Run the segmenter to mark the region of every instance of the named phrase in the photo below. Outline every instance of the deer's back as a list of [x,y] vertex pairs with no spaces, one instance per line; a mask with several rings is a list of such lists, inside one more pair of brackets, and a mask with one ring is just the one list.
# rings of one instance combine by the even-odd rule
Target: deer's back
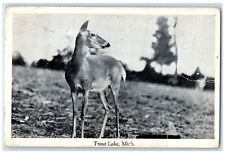
[[120,64],[119,61],[114,58],[110,56],[104,55],[91,55],[86,57],[88,64],[89,62],[90,67],[95,67],[96,69],[100,68],[105,69],[112,69],[116,67],[119,67]]
[[93,78],[99,78],[110,77],[111,80],[121,80],[121,76],[122,66],[120,62],[114,58],[110,56],[104,55],[91,55],[87,57],[87,61],[89,65],[91,73],[93,76]]

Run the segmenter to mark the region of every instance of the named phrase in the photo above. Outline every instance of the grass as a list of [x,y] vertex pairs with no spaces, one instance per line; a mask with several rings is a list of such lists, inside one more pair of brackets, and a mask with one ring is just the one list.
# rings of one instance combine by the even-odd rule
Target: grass
[[[214,138],[214,91],[199,91],[192,89],[178,88],[150,83],[127,81],[121,84],[121,88],[119,97],[120,109],[120,129],[122,138],[135,138],[142,135],[178,135],[182,138],[197,139]],[[72,105],[69,88],[64,78],[64,72],[40,69],[19,67],[13,67],[12,96],[12,137],[33,137],[65,138],[71,136],[72,132]],[[98,138],[103,120],[104,109],[97,94],[92,92],[90,95],[85,124],[85,137],[92,138]],[[114,109],[111,109],[104,137],[111,138],[115,137],[116,130],[115,115]],[[108,91],[109,104],[113,106],[112,99]],[[80,137],[80,122],[77,127],[78,135]],[[79,111],[81,108],[81,98],[79,101]]]

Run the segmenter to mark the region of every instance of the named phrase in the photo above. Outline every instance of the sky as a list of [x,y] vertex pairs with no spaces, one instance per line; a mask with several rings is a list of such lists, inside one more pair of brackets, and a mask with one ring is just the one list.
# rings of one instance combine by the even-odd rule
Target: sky
[[[152,42],[155,42],[155,38],[151,35],[157,30],[156,20],[158,16],[144,15],[119,15],[110,14],[106,15],[76,14],[16,14],[13,18],[13,51],[19,51],[28,63],[39,60],[41,58],[45,58],[49,60],[57,53],[57,49],[61,50],[67,47],[73,49],[75,45],[75,38],[83,22],[89,19],[89,24],[88,29],[96,33],[110,43],[111,47],[104,50],[104,54],[110,55],[127,64],[130,69],[140,71],[144,68],[146,62],[140,61],[140,57],[143,56],[151,58],[154,52],[151,46]],[[215,65],[215,20],[214,16],[202,16],[183,15],[181,16],[177,16],[177,24],[175,32],[171,27],[174,23],[174,16],[167,16],[170,27],[170,32],[176,34],[176,39],[178,47],[178,73],[185,73],[191,75],[198,66],[205,75],[214,77]],[[158,71],[162,70],[162,74],[170,74],[174,73],[175,64],[171,64],[171,66],[160,66],[152,62],[152,66]]]

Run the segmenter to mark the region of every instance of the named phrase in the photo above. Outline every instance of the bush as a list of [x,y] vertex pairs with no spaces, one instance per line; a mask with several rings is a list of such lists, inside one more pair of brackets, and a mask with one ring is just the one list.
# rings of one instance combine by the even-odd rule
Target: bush
[[26,63],[22,55],[17,51],[16,50],[13,54],[12,59],[12,64],[15,65],[26,66]]
[[37,61],[39,62],[36,63],[36,67],[41,68],[48,68],[49,66],[49,61],[45,59],[41,59]]
[[71,57],[73,52],[72,50],[68,48],[64,48],[63,50],[57,50],[58,54],[53,56],[52,60],[48,61],[47,59],[41,59],[36,62],[34,60],[31,65],[32,67],[43,68],[51,69],[56,70],[65,70],[65,67],[67,63]]

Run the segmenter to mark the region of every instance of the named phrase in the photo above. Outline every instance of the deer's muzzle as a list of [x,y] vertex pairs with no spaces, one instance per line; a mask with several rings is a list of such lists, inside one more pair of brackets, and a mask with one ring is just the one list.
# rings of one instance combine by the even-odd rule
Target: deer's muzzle
[[111,44],[107,43],[103,45],[102,48],[107,48],[111,46],[109,45]]

